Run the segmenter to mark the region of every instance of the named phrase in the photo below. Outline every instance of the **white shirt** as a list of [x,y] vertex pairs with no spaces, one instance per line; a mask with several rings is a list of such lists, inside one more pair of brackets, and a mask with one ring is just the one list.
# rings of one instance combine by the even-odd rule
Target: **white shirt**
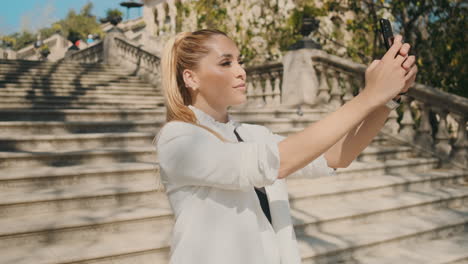
[[[295,264],[301,261],[292,223],[285,179],[277,179],[280,162],[278,143],[285,138],[273,133],[263,126],[235,122],[229,114],[228,123],[221,123],[199,109],[189,105],[200,123],[216,131],[232,143],[223,142],[207,130],[188,123],[176,121],[170,122],[163,127],[159,133],[156,145],[160,167],[161,180],[164,185],[176,219],[172,232],[170,264]],[[334,175],[334,170],[328,166],[323,154],[315,160],[288,177],[316,177]],[[265,187],[272,219],[272,224],[267,221],[253,187]],[[236,130],[244,142],[238,142],[233,130]]]

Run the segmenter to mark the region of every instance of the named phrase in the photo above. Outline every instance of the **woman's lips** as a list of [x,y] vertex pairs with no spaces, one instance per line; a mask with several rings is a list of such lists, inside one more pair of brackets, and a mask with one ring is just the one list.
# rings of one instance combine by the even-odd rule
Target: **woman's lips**
[[235,89],[239,89],[245,91],[246,89],[245,83],[241,84],[240,84],[234,87]]

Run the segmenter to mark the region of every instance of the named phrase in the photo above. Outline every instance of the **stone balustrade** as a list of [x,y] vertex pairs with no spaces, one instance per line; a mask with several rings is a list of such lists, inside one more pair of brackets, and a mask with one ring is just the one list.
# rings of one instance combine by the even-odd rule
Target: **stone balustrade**
[[161,83],[160,69],[161,59],[155,55],[146,51],[139,47],[127,41],[122,38],[115,38],[115,45],[118,58],[120,59],[119,64],[123,67],[132,71],[133,74],[152,84],[156,87],[161,87],[160,83]]
[[[442,159],[464,167],[468,167],[467,154],[468,143],[467,138],[468,99],[438,90],[422,84],[416,84],[409,91],[407,95],[402,97],[402,105],[391,112],[385,126],[384,131],[389,133],[398,139],[436,154]],[[364,87],[364,73],[367,66],[332,55],[320,50],[313,50],[311,58],[319,81],[319,91],[317,96],[318,100],[323,106],[333,110],[350,100]]]
[[74,61],[84,63],[98,63],[103,61],[104,48],[103,47],[103,41],[101,41],[87,48],[74,52],[70,52],[66,55],[65,59],[70,61]]
[[247,94],[247,101],[246,106],[252,108],[265,108],[276,107],[281,104],[281,89],[283,73],[283,67],[281,63],[276,63],[253,67],[246,68],[247,78],[246,82]]

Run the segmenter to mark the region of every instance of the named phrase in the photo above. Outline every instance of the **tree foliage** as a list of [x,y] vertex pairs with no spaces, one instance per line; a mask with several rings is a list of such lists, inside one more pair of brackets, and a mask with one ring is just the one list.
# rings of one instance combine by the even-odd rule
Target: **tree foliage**
[[[79,35],[80,39],[86,39],[88,34],[98,34],[102,39],[103,33],[96,18],[92,13],[92,3],[88,3],[82,7],[79,13],[72,9],[71,8],[65,18],[54,23],[49,27],[40,29],[36,32],[23,31],[19,33],[14,33],[8,36],[4,36],[2,39],[7,39],[11,42],[13,42],[13,49],[18,50],[34,42],[37,38],[39,33],[41,39],[45,39],[51,36],[55,33],[59,33],[66,37],[68,36],[70,32],[74,32]],[[10,40],[14,38],[14,42]]]
[[[468,40],[465,31],[467,27],[467,17],[468,5],[458,0],[414,0],[402,1],[380,0],[349,0],[345,2],[338,0],[327,0],[323,6],[326,11],[343,15],[345,11],[351,10],[354,14],[354,18],[343,22],[347,30],[352,36],[351,41],[343,43],[346,47],[346,55],[357,61],[368,64],[372,59],[379,58],[385,51],[382,45],[378,29],[378,19],[382,17],[388,18],[393,22],[394,32],[403,35],[404,41],[411,44],[413,53],[416,57],[419,70],[418,81],[468,98],[467,67],[467,51],[465,47]],[[332,35],[327,37],[334,39]]]

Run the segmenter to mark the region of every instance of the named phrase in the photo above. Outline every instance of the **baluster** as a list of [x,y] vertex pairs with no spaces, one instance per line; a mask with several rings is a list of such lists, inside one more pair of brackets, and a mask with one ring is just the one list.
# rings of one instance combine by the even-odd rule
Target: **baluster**
[[265,100],[266,106],[272,106],[273,104],[273,91],[271,83],[271,75],[267,72],[264,73],[260,75],[265,79]]
[[255,102],[254,106],[256,107],[260,107],[264,106],[263,91],[262,86],[262,82],[261,75],[259,74],[255,74],[254,79],[254,98],[255,96],[254,102]]
[[319,104],[327,104],[330,99],[330,91],[329,93],[330,88],[328,84],[327,76],[326,71],[327,73],[327,68],[325,65],[321,64],[316,64],[315,66],[317,71],[320,73],[320,79],[319,90],[317,98]]
[[415,139],[415,143],[420,146],[421,146],[426,149],[432,149],[433,143],[432,132],[432,128],[430,122],[429,115],[430,109],[430,105],[426,103],[419,101],[417,101],[417,105],[419,106],[421,116],[420,117],[419,125],[417,129],[417,136]]
[[414,123],[415,123],[411,112],[411,103],[414,99],[413,98],[408,96],[404,96],[403,98],[402,96],[402,104],[404,108],[403,115],[401,122],[401,129],[399,133],[400,137],[405,139],[410,142],[412,142],[414,138],[415,134]]
[[446,158],[450,156],[449,155],[451,151],[451,147],[449,143],[449,135],[448,133],[446,119],[448,112],[447,110],[440,108],[435,108],[435,110],[439,117],[438,129],[437,133],[435,137],[435,151],[439,154]]
[[466,129],[467,129],[467,119],[468,117],[463,115],[455,115],[455,120],[457,121],[458,125],[457,137],[455,143],[454,141],[452,156],[451,154],[451,159],[457,163],[458,163],[466,167],[468,166],[468,151],[467,149],[468,145]]
[[339,86],[339,73],[333,69],[329,69],[329,75],[331,79],[331,97],[330,101],[328,105],[334,110],[338,108],[342,105],[341,96],[341,90]]
[[389,114],[389,116],[388,116],[385,124],[383,129],[382,130],[386,132],[390,133],[394,135],[397,135],[399,131],[400,127],[400,126],[397,121],[398,117],[398,113],[395,108]]
[[353,93],[352,88],[353,90],[352,81],[353,79],[351,75],[343,72],[341,72],[341,78],[342,78],[345,90],[345,93],[342,99],[343,99],[343,104],[353,99]]
[[271,72],[274,79],[274,83],[273,98],[273,103],[276,107],[277,106],[281,104],[281,96],[280,85],[282,73],[278,71]]
[[246,85],[247,85],[247,102],[246,106],[248,107],[253,106],[254,102],[254,87],[252,77],[248,77]]

